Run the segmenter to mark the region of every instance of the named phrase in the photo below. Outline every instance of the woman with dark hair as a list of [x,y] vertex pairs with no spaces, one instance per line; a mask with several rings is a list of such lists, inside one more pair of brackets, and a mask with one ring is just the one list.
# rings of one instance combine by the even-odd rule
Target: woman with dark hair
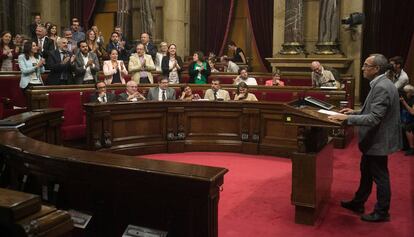
[[187,101],[198,100],[202,98],[197,93],[195,94],[192,93],[192,91],[191,87],[187,84],[181,87],[181,95],[179,99],[179,100],[183,100]]
[[30,40],[25,42],[23,48],[23,54],[19,55],[18,60],[21,73],[20,87],[25,90],[29,87],[36,85],[43,85],[41,75],[44,71],[44,59],[39,56],[39,48],[36,42]]
[[53,49],[50,50],[54,50],[58,48],[58,47],[57,43],[59,38],[57,30],[57,26],[53,24],[52,23],[48,29],[47,27],[47,31],[48,37],[49,39],[53,40]]
[[248,86],[245,82],[241,82],[237,85],[237,89],[236,94],[234,98],[234,100],[252,101],[258,101],[258,100],[254,94],[248,92]]
[[183,62],[181,58],[181,57],[176,54],[176,45],[174,44],[170,44],[168,48],[168,50],[167,55],[162,58],[161,67],[163,75],[164,76],[168,78],[169,84],[173,84],[180,83],[181,75],[181,73],[183,69]]
[[126,82],[124,78],[128,75],[128,72],[124,64],[124,61],[120,60],[118,60],[118,52],[115,48],[110,51],[110,60],[108,60],[104,61],[103,67],[103,71],[105,76],[105,83],[108,85],[117,83],[126,84]]
[[12,71],[15,67],[13,60],[17,58],[19,53],[16,50],[16,48],[12,40],[12,36],[10,31],[5,31],[1,33],[0,40],[0,71]]
[[189,66],[189,74],[190,78],[189,83],[202,84],[207,84],[207,79],[210,74],[211,74],[211,70],[209,65],[204,59],[204,54],[200,51],[196,51],[193,55],[193,61]]

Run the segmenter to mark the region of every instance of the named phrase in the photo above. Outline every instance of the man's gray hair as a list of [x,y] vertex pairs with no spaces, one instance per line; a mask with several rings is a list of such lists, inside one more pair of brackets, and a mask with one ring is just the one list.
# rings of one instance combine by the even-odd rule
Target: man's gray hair
[[410,93],[414,94],[414,86],[413,86],[409,84],[407,86],[406,84],[403,88],[404,92],[409,93]]
[[373,60],[374,64],[379,67],[379,71],[378,74],[380,75],[384,73],[388,70],[388,66],[389,64],[388,60],[384,55],[380,54],[373,54],[369,55],[374,57]]

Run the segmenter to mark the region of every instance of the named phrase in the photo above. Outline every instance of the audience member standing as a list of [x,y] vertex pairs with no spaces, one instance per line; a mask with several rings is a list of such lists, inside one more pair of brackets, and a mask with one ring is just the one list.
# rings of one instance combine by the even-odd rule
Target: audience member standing
[[243,50],[236,45],[235,42],[231,41],[228,44],[228,48],[233,51],[233,57],[230,59],[234,62],[238,63],[247,64],[247,60]]
[[161,42],[160,45],[160,52],[157,52],[156,57],[156,61],[154,62],[156,67],[156,71],[160,71],[162,70],[161,67],[163,57],[167,55],[168,51],[168,44],[165,42]]
[[44,59],[40,57],[39,53],[39,49],[36,42],[30,40],[25,42],[23,48],[23,54],[19,55],[18,61],[21,73],[21,77],[19,86],[24,90],[33,86],[39,85],[43,85],[43,80],[42,82],[41,74],[45,71],[44,67],[44,63],[45,63]]
[[96,34],[93,30],[88,30],[86,34],[86,42],[90,51],[96,54],[100,62],[101,61],[107,57],[106,51],[97,43],[97,39]]
[[189,83],[202,84],[207,84],[208,78],[208,77],[211,73],[211,70],[209,64],[202,58],[204,58],[204,54],[200,51],[196,51],[193,55],[193,61],[189,66],[189,74],[190,78]]
[[168,50],[167,55],[163,57],[161,65],[162,72],[164,77],[168,78],[170,84],[173,84],[180,83],[181,75],[181,73],[183,69],[183,62],[180,56],[177,56],[176,51],[176,45],[174,44],[170,44],[168,48]]
[[414,127],[414,88],[413,86],[408,84],[404,86],[403,90],[404,94],[404,96],[400,96],[400,100],[402,104],[401,113],[401,119],[403,131],[404,131],[406,136],[409,147],[407,151],[406,149],[405,155],[414,155],[414,133],[413,135]]
[[71,26],[72,34],[72,38],[76,43],[80,41],[85,40],[85,33],[80,30],[80,25],[78,21],[73,21]]
[[53,49],[50,50],[54,50],[58,48],[57,43],[57,42],[60,37],[58,36],[57,27],[56,25],[52,24],[51,25],[47,32],[47,37],[52,40],[53,40]]
[[75,65],[74,70],[75,75],[74,82],[76,84],[95,84],[97,81],[97,74],[100,70],[99,61],[96,54],[92,52],[90,52],[86,41],[79,41],[78,44],[79,51],[77,52],[74,64]]
[[115,48],[110,51],[110,60],[104,61],[103,67],[103,71],[105,76],[105,82],[107,85],[111,84],[120,83],[125,84],[126,82],[124,78],[124,77],[128,75],[128,72],[122,60],[118,60],[118,52]]
[[399,56],[397,56],[390,58],[389,61],[392,67],[391,72],[391,79],[398,90],[402,90],[406,84],[407,85],[409,82],[409,78],[407,74],[403,69],[404,64],[404,60],[403,58]]
[[136,47],[136,53],[134,53],[130,56],[129,60],[128,69],[129,71],[132,75],[132,79],[139,84],[154,83],[153,78],[151,71],[155,71],[155,66],[151,56],[147,54],[145,54],[145,49],[143,44],[139,43]]
[[36,38],[36,28],[42,24],[41,16],[38,14],[37,13],[34,17],[34,21],[29,25],[29,31],[31,34],[31,38],[34,39]]
[[41,56],[47,60],[49,52],[49,51],[54,50],[54,41],[45,36],[47,36],[47,32],[45,27],[41,25],[36,28],[36,37],[35,39],[39,48],[39,52]]
[[75,56],[68,49],[68,42],[66,38],[60,38],[58,41],[58,49],[51,51],[49,56],[46,61],[47,61],[47,67],[50,71],[46,83],[48,85],[64,85],[73,83],[72,76],[72,64],[75,60]]
[[362,68],[364,78],[370,81],[370,90],[360,111],[355,111],[349,108],[342,109],[338,115],[329,116],[329,118],[334,120],[343,121],[349,125],[353,125],[358,126],[359,134],[359,148],[362,153],[360,168],[361,175],[358,189],[350,201],[342,201],[341,206],[354,212],[359,213],[364,213],[364,205],[371,194],[373,182],[375,182],[377,190],[377,200],[373,212],[361,216],[361,220],[371,222],[378,222],[389,221],[390,217],[389,213],[391,197],[391,192],[388,165],[388,155],[400,149],[402,144],[399,97],[398,91],[391,81],[385,75],[388,65],[388,61],[382,54],[372,54],[365,61]]
[[130,48],[130,46],[129,41],[127,37],[123,32],[121,26],[115,26],[114,28],[114,32],[117,32],[119,36],[119,41],[120,45],[127,50],[131,49]]
[[247,70],[248,69],[242,68],[240,68],[238,73],[240,74],[233,80],[234,82],[233,84],[237,85],[242,82],[246,83],[248,85],[253,85],[257,86],[258,85],[256,79],[252,77],[249,77]]
[[128,61],[128,52],[124,47],[119,41],[119,34],[116,32],[112,32],[110,41],[109,42],[106,50],[109,55],[114,48],[118,53],[118,59],[124,61]]
[[75,52],[76,54],[77,48],[76,42],[72,39],[72,31],[68,28],[69,29],[65,29],[63,33],[64,37],[65,39],[66,37],[67,43],[68,51],[74,54]]
[[16,52],[20,54],[23,53],[23,49],[24,41],[26,39],[24,39],[22,34],[16,34],[14,38],[14,41],[13,41],[16,48]]
[[141,43],[144,45],[145,49],[145,53],[151,55],[151,56],[154,62],[156,59],[157,49],[155,45],[151,42],[150,41],[150,37],[148,33],[142,33],[141,36]]
[[99,46],[103,47],[104,45],[104,38],[101,31],[99,31],[98,27],[95,25],[90,28],[95,32],[95,34],[97,39],[96,42],[97,42]]
[[6,31],[1,33],[0,44],[0,71],[12,71],[15,67],[14,63],[14,59],[17,59],[19,53],[16,50],[16,48],[12,40],[12,36],[10,32]]

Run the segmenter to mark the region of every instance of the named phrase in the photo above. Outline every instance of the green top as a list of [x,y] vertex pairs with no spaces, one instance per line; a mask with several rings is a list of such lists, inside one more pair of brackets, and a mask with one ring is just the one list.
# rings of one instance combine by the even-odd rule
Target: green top
[[[207,84],[207,77],[201,73],[197,73],[199,74],[195,77],[194,82],[196,84]],[[193,69],[196,70],[201,67],[199,64],[195,63]],[[202,62],[202,66],[206,71],[207,69],[207,64],[206,62]]]

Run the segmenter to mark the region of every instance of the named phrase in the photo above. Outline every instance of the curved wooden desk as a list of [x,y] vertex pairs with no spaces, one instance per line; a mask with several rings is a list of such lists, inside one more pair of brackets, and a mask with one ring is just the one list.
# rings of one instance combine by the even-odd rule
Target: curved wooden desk
[[328,138],[329,129],[340,129],[341,125],[327,120],[327,115],[318,113],[315,108],[305,107],[298,108],[293,106],[299,102],[288,104],[273,102],[255,102],[169,101],[164,102],[146,101],[108,104],[84,104],[87,116],[87,142],[89,149],[131,155],[152,153],[200,151],[226,151],[255,154],[263,154],[287,157],[292,158],[292,201],[296,208],[296,223],[314,224],[325,202],[329,199],[332,180],[332,171],[333,145]]
[[[0,127],[0,161],[5,162],[10,173],[8,182],[11,187],[29,192],[41,194],[44,187],[50,191],[45,198],[63,209],[70,208],[88,212],[94,215],[90,228],[86,230],[96,236],[119,236],[129,223],[167,231],[173,236],[217,236],[217,209],[220,187],[227,169],[145,159],[105,152],[83,151],[49,144],[44,142],[59,144],[58,133],[62,112],[59,108],[26,113],[10,118],[18,123],[25,123],[20,129]],[[314,224],[330,195],[332,179],[332,143],[328,138],[328,128],[341,126],[327,120],[325,116],[308,107],[298,108],[286,104],[276,103],[211,102],[204,101],[192,102],[170,101],[165,103],[149,102],[106,104],[86,104],[88,131],[88,144],[91,149],[97,149],[96,145],[108,146],[100,150],[133,155],[158,152],[207,151],[225,151],[282,155],[292,159],[292,202],[295,206],[295,223]],[[26,183],[20,182],[25,174],[29,177]],[[53,191],[57,183],[59,188],[57,193]],[[34,140],[23,133],[41,140]]]
[[[62,116],[62,109],[48,109],[21,114],[8,119],[18,124],[24,124],[19,129],[7,127],[0,127],[0,162],[4,162],[8,167],[7,183],[12,188],[42,195],[43,199],[56,204],[59,208],[80,210],[93,214],[92,221],[86,231],[88,236],[121,236],[128,224],[138,225],[168,231],[171,236],[217,236],[217,213],[220,187],[227,169],[154,160],[99,152],[83,151],[49,144],[44,142],[58,144],[59,122]],[[20,182],[25,174],[28,182]],[[1,180],[6,179],[6,174],[1,174]],[[58,192],[54,192],[58,185]]]

